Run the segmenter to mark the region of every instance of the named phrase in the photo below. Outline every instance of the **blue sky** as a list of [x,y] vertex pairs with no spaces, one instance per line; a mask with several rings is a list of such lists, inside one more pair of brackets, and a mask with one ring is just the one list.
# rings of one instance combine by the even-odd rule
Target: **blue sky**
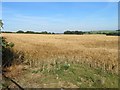
[[26,30],[38,31],[60,32],[59,33],[66,31],[67,30],[80,30],[84,31],[95,30],[113,30],[118,29],[118,3],[116,2],[15,2],[3,2],[2,5],[2,18],[4,22],[4,30],[9,31],[16,31],[21,30],[28,31]]

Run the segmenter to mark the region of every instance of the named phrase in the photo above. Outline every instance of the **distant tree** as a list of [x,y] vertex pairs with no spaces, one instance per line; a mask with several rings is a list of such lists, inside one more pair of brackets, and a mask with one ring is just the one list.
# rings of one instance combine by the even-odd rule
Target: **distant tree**
[[52,34],[55,34],[53,31]]
[[51,32],[47,33],[50,34],[51,34]]
[[110,32],[105,35],[107,35],[118,36],[120,36],[120,32],[116,31],[117,32]]
[[72,32],[70,31],[65,31],[64,34],[72,34]]
[[20,30],[15,33],[24,33],[24,31]]
[[91,32],[86,32],[87,34],[91,34]]
[[120,31],[120,29],[119,29],[115,31]]
[[84,34],[84,32],[80,31],[65,31],[64,34]]
[[79,34],[79,31],[74,31],[73,33],[75,34]]
[[27,31],[24,33],[28,33],[33,34],[36,32],[32,31]]
[[41,34],[48,34],[48,32],[46,31],[42,31]]
[[2,33],[12,33],[14,32],[8,31],[2,31]]

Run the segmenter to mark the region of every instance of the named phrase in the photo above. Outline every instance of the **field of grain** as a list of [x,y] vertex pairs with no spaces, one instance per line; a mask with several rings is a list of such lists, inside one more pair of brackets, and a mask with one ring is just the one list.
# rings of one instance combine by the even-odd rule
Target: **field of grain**
[[[13,42],[15,45],[13,49],[14,52],[19,54],[19,58],[16,59],[24,61],[23,62],[23,64],[28,65],[31,70],[33,70],[33,73],[39,73],[34,71],[36,70],[37,69],[41,69],[42,67],[42,71],[45,71],[47,69],[49,73],[51,69],[57,65],[59,65],[62,63],[66,64],[69,68],[70,66],[71,68],[72,64],[77,65],[84,65],[84,64],[90,67],[90,68],[94,68],[96,69],[98,68],[104,72],[112,73],[113,74],[117,74],[118,72],[118,37],[116,36],[97,35],[55,35],[51,35],[33,34],[9,34],[3,33],[2,36],[5,37],[8,42]],[[73,85],[70,87],[74,87]],[[76,84],[77,86],[79,85],[77,84]],[[56,86],[57,87],[60,85]]]

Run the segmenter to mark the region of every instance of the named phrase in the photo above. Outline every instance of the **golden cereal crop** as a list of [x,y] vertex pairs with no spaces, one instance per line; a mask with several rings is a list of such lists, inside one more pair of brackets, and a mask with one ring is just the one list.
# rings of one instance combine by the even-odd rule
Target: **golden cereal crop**
[[116,73],[117,73],[118,69],[118,37],[116,36],[97,35],[57,35],[51,35],[33,34],[6,34],[4,33],[1,35],[7,38],[7,41],[12,42],[15,44],[14,49],[15,52],[23,52],[25,56],[24,57],[25,61],[27,62],[29,61],[32,65],[34,61],[35,66],[36,65],[40,63],[38,62],[44,61],[45,63],[49,63],[57,59],[62,60],[67,60],[74,63],[87,63],[92,67],[100,67],[105,70],[112,71]]

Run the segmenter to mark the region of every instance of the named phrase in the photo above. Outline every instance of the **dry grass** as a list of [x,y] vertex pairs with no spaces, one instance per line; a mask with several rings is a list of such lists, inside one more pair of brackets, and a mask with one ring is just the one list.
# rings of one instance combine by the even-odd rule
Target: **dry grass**
[[116,36],[95,35],[50,35],[32,34],[5,34],[5,33],[1,35],[7,38],[7,41],[12,42],[15,44],[14,51],[17,53],[22,52],[24,53],[24,57],[25,63],[29,63],[32,66],[36,66],[41,65],[41,61],[43,63],[49,64],[53,62],[54,63],[56,59],[62,60],[61,62],[65,60],[69,61],[73,63],[86,63],[92,67],[100,67],[104,70],[111,71],[115,73],[117,73],[118,69],[118,37]]

